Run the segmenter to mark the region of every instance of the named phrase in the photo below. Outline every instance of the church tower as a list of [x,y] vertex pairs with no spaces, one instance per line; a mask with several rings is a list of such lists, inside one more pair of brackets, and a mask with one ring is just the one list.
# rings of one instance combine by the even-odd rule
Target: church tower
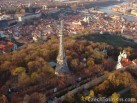
[[60,39],[59,48],[59,53],[57,57],[57,63],[55,71],[55,74],[59,75],[60,74],[69,73],[70,72],[68,66],[66,57],[64,49],[64,41],[63,28],[63,19],[61,22],[61,27],[59,35]]

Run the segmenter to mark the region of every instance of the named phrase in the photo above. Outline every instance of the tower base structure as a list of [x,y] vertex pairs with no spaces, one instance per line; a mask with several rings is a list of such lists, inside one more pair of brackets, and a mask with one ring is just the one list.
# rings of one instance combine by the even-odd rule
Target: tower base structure
[[67,65],[63,65],[57,64],[56,66],[55,73],[56,75],[69,74],[70,72],[70,71]]

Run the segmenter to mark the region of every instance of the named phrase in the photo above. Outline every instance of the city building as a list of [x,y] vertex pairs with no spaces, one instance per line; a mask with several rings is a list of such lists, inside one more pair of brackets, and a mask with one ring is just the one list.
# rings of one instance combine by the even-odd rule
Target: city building
[[137,10],[132,10],[131,13],[132,15],[137,16]]
[[19,49],[17,48],[17,44],[7,41],[8,42],[4,41],[0,41],[0,53],[5,53]]
[[122,54],[121,51],[118,57],[118,61],[116,67],[116,69],[125,69],[132,64],[132,65],[137,66],[137,59],[132,60],[132,61],[127,58],[127,54],[125,50],[123,50]]
[[21,16],[18,17],[18,21],[20,22],[24,22],[24,21],[33,19],[38,18],[42,17],[41,16],[41,13],[35,13],[33,14],[29,14]]

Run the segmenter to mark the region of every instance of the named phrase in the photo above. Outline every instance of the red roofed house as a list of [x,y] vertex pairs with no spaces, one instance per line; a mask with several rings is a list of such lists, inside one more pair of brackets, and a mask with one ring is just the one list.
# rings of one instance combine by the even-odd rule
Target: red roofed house
[[3,53],[9,52],[13,50],[16,50],[17,49],[17,45],[11,42],[2,42],[4,41],[0,42],[0,51]]

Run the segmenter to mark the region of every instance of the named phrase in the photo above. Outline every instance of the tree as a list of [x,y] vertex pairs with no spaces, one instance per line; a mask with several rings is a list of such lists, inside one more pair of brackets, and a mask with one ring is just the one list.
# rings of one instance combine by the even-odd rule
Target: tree
[[75,101],[74,96],[75,95],[70,92],[68,92],[66,96],[66,100],[70,103],[74,103]]
[[87,61],[87,65],[89,66],[93,66],[94,64],[94,59],[93,58],[89,58]]
[[28,67],[30,73],[34,71],[36,70],[34,70],[35,66],[35,62],[34,61],[30,61],[27,63],[27,67]]
[[90,97],[91,98],[88,94],[88,96],[85,96],[85,101],[90,101]]
[[30,85],[31,81],[30,77],[25,73],[23,73],[19,76],[18,81],[19,85],[24,87]]
[[89,95],[92,99],[94,96],[94,91],[92,90],[91,89]]
[[81,100],[82,102],[86,101],[84,96],[81,96]]
[[35,92],[31,95],[31,97],[30,101],[33,103],[39,103],[39,93]]
[[[132,84],[133,86],[134,82],[134,79],[131,75],[130,73],[126,72],[121,72],[123,73],[119,72],[115,72],[115,73],[109,75],[108,79],[113,85],[118,86],[122,85],[126,86],[126,87],[131,85]],[[128,78],[127,79],[127,77],[128,77]]]
[[45,103],[46,102],[46,98],[45,94],[39,93],[39,103]]
[[119,103],[118,99],[120,98],[120,94],[116,93],[113,93],[111,97],[112,99],[112,103]]
[[54,70],[53,68],[49,66],[49,64],[45,62],[45,63],[42,68],[42,71],[40,71],[46,74],[53,75],[55,71]]
[[114,60],[110,59],[105,59],[103,62],[103,68],[104,66],[105,70],[112,71],[115,66],[116,65]]
[[96,51],[95,50],[93,54],[94,56],[95,63],[99,64],[102,63],[102,57],[101,53],[100,53]]
[[79,65],[79,60],[77,59],[72,59],[71,63],[71,67],[75,70],[73,71],[77,71],[76,67],[77,69]]
[[97,87],[96,86],[96,91],[99,95],[99,93],[102,94],[107,94],[105,95],[110,94],[111,91],[108,91],[108,90],[110,86],[110,84],[108,80],[106,80],[102,83]]
[[30,101],[33,103],[45,103],[46,102],[46,98],[45,94],[35,92],[35,93],[32,94],[31,97]]
[[37,81],[39,76],[37,72],[33,72],[31,75],[31,82],[34,83]]
[[72,58],[69,54],[69,56],[67,56],[67,60],[69,63],[72,59]]
[[14,71],[13,69],[12,75],[17,76],[18,75],[26,72],[26,69],[23,67],[17,67],[17,69],[16,67]]
[[0,71],[2,71],[10,69],[11,65],[11,62],[7,60],[8,61],[4,61],[0,66]]

